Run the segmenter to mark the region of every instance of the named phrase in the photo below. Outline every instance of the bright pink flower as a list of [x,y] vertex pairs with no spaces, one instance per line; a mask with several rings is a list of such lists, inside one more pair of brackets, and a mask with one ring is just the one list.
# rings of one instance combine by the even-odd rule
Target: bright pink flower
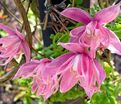
[[62,15],[78,22],[81,22],[85,24],[87,26],[84,26],[78,27],[74,29],[70,32],[71,38],[70,42],[75,42],[83,44],[86,48],[87,47],[92,58],[96,57],[95,56],[96,50],[99,48],[104,48],[102,49],[108,48],[112,53],[116,53],[121,55],[121,44],[118,38],[115,34],[105,27],[103,25],[112,21],[117,17],[120,11],[120,4],[116,4],[118,5],[114,5],[102,10],[103,11],[98,12],[94,17],[93,19],[88,13],[81,9],[77,8],[68,8],[61,12]]
[[57,76],[53,76],[53,70],[49,71],[51,72],[49,73],[46,67],[51,61],[48,59],[43,59],[39,61],[37,60],[32,60],[31,62],[23,64],[19,69],[14,78],[15,79],[19,77],[25,78],[29,78],[32,77],[33,79],[32,92],[36,92],[36,94],[37,96],[42,95],[45,101],[47,99],[54,93],[58,90],[58,81]]
[[68,50],[72,52],[73,53],[69,53],[62,55],[59,57],[53,60],[48,66],[48,71],[50,74],[49,70],[54,70],[54,74],[57,76],[60,75],[60,91],[62,92],[66,92],[70,90],[74,85],[79,83],[80,86],[83,87],[87,95],[90,97],[95,93],[99,91],[103,80],[104,80],[106,76],[104,71],[103,69],[96,59],[90,58],[88,54],[87,56],[87,48],[83,47],[83,46],[81,43],[80,45],[77,43],[73,43],[69,42],[71,43],[59,43],[59,45],[60,45]]
[[55,76],[59,75],[60,85],[60,92],[64,93],[70,90],[74,85],[79,84],[85,91],[88,96],[91,97],[92,95],[100,90],[100,87],[102,82],[105,78],[105,72],[104,72],[102,67],[101,66],[95,59],[91,59],[90,57],[85,54],[81,53],[68,53],[63,55],[62,55],[55,59],[49,64],[48,65],[48,70],[50,70],[54,69],[55,74],[56,72]]
[[8,36],[1,38],[0,39],[0,46],[1,44],[0,49],[0,61],[1,61],[0,65],[5,65],[9,63],[14,57],[22,52],[24,53],[26,58],[26,62],[29,62],[30,60],[30,50],[28,45],[26,41],[24,35],[23,37],[23,33],[22,35],[18,30],[14,30],[10,28],[9,27],[4,25],[0,23],[0,29],[2,29],[8,33]]

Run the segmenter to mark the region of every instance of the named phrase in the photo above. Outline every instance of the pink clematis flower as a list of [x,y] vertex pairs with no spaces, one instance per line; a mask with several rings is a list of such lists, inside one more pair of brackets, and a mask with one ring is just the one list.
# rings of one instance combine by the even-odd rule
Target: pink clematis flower
[[14,30],[10,28],[9,27],[4,25],[0,23],[0,29],[1,29],[7,32],[8,34],[8,36],[1,38],[0,39],[0,46],[1,44],[0,49],[0,61],[1,61],[0,65],[5,65],[9,63],[14,57],[22,52],[24,53],[26,58],[26,62],[29,62],[30,60],[30,50],[28,44],[25,39],[25,38],[18,30]]
[[102,82],[105,78],[106,76],[104,71],[103,70],[103,69],[96,59],[93,59],[88,56],[83,48],[81,47],[76,43],[58,43],[62,46],[68,50],[69,50],[73,53],[69,53],[62,55],[55,59],[49,64],[48,65],[48,72],[53,69],[54,71],[54,75],[57,76],[59,75],[60,83],[60,92],[64,93],[70,90],[75,84],[79,84],[85,91],[88,96],[91,97],[92,95],[100,90],[100,87]]
[[[19,69],[15,76],[14,75],[14,79],[19,78],[17,77],[28,78],[32,77],[33,79],[32,92],[34,93],[35,91],[37,96],[38,96],[42,95],[45,101],[47,99],[54,93],[58,90],[58,80],[56,75],[56,77],[54,76],[53,78],[53,74],[47,72],[47,68],[45,67],[52,61],[48,59],[41,59],[43,60],[38,61],[40,60],[33,60],[28,63],[23,64]],[[52,69],[51,71],[53,71]]]
[[78,27],[72,30],[71,30],[70,34],[71,38],[70,42],[75,42],[83,44],[84,46],[88,48],[90,55],[92,58],[96,58],[95,57],[96,50],[100,48],[104,50],[106,48],[108,48],[112,53],[116,53],[121,55],[121,47],[120,49],[121,45],[120,41],[116,35],[111,31],[105,27],[104,28],[104,24],[108,23],[114,20],[118,15],[120,11],[120,4],[117,4],[104,9],[103,10],[98,12],[94,17],[91,17],[88,13],[81,9],[77,8],[68,8],[61,12],[62,15],[78,22],[81,22],[86,25],[84,26]]

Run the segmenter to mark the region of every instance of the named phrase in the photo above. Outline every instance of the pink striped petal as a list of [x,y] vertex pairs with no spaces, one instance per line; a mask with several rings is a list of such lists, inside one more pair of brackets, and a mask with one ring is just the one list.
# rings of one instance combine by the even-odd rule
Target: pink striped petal
[[112,21],[119,15],[120,11],[120,4],[116,4],[118,5],[114,5],[104,9],[97,13],[95,17],[94,16],[94,20],[98,21],[101,25],[102,24],[108,23]]
[[[103,28],[103,31],[105,31],[105,35],[108,35],[109,39],[108,41],[109,41],[107,48],[112,52],[110,53],[115,53],[121,55],[121,43],[119,39],[114,32],[113,32],[106,28]],[[107,44],[106,43],[106,45],[107,45]],[[104,44],[104,46],[105,46],[105,45]]]
[[80,45],[82,44],[74,43],[61,43],[57,44],[60,45],[66,49],[70,51],[75,53],[80,52],[80,53],[84,52],[84,48]]
[[48,64],[47,69],[46,69],[49,74],[52,75],[56,74],[56,73],[60,74],[61,71],[65,69],[60,70],[61,68],[66,66],[74,57],[75,54],[73,53],[69,53],[62,55],[58,57],[55,59],[54,58],[50,64]]
[[95,60],[92,59],[85,55],[82,55],[79,66],[79,70],[81,75],[80,80],[80,86],[83,87],[87,95],[90,97],[95,93],[99,91],[100,89],[100,85],[101,87],[102,82],[105,78],[105,74],[102,68],[99,63]]
[[29,46],[27,42],[25,41],[24,40],[21,44],[22,48],[23,48],[23,52],[24,52],[26,58],[26,62],[29,62],[31,57],[31,54]]
[[78,79],[76,75],[78,75],[76,73],[72,72],[71,73],[71,68],[69,69],[64,73],[63,72],[62,77],[60,85],[60,92],[63,93],[64,93],[70,90],[78,81]]
[[8,33],[10,35],[16,35],[15,31],[9,27],[1,23],[0,24],[0,29],[2,29]]
[[81,26],[81,27],[74,28],[74,29],[70,31],[70,36],[73,37],[81,36],[81,35],[84,31],[85,30],[85,26]]
[[[32,77],[34,75],[34,71],[36,67],[40,64],[40,61],[36,60],[32,60],[31,62],[23,64],[18,70],[15,76],[14,75],[14,79],[21,77],[24,78]],[[35,72],[35,74],[36,74],[36,73]]]
[[87,24],[91,21],[91,17],[88,13],[81,9],[77,8],[73,8],[75,7],[71,8],[68,8],[61,12],[61,16],[62,15],[68,18],[69,18],[78,22],[83,22],[81,23]]

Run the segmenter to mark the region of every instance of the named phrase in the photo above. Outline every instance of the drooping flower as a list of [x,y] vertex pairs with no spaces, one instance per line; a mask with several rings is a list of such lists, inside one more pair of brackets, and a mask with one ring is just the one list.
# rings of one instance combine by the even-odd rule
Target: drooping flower
[[47,99],[54,93],[58,90],[58,80],[56,76],[53,77],[53,70],[51,70],[49,74],[49,72],[47,72],[47,68],[45,67],[52,61],[48,59],[41,59],[43,60],[38,61],[40,60],[33,60],[29,62],[24,64],[20,67],[18,71],[14,77],[14,79],[21,77],[24,78],[30,78],[30,76],[33,80],[32,89],[33,94],[35,92],[37,96],[38,96],[42,95],[45,101]]
[[24,53],[26,58],[26,62],[29,62],[30,60],[30,50],[27,42],[26,41],[24,36],[16,29],[17,30],[11,29],[11,28],[0,23],[0,29],[1,29],[8,33],[8,36],[0,38],[0,65],[5,65],[9,63],[14,57],[22,52]]
[[100,90],[100,87],[102,82],[105,78],[106,77],[105,73],[103,69],[96,59],[91,58],[86,54],[86,50],[77,43],[58,43],[62,46],[68,50],[72,52],[62,55],[55,59],[49,64],[48,63],[48,68],[47,68],[49,73],[50,70],[54,70],[54,75],[58,76],[59,74],[60,84],[60,92],[64,93],[70,90],[75,84],[79,84],[85,91],[88,96],[91,97],[92,95]]
[[81,22],[86,25],[84,26],[78,27],[74,29],[70,32],[71,40],[69,41],[74,42],[80,43],[82,44],[89,49],[90,56],[93,58],[95,58],[95,54],[97,49],[100,48],[104,49],[107,48],[113,53],[116,53],[121,55],[121,47],[120,49],[121,45],[120,41],[116,35],[111,31],[105,27],[104,28],[104,24],[108,23],[114,20],[118,15],[120,11],[120,4],[117,4],[104,9],[96,14],[93,19],[88,13],[81,9],[77,8],[68,8],[61,12],[62,15],[78,22]]

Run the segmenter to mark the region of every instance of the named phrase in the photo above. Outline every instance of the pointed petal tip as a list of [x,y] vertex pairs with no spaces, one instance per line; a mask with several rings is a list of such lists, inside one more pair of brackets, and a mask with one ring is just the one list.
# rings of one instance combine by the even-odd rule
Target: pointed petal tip
[[85,24],[89,23],[91,20],[92,19],[90,15],[85,11],[79,8],[77,8],[71,7],[73,8],[68,8],[62,11],[61,14],[62,15],[75,21],[84,23]]
[[116,5],[110,6],[98,12],[94,18],[96,20],[100,22],[100,24],[103,24],[108,23],[112,21],[119,15],[120,11],[120,5],[118,4]]

